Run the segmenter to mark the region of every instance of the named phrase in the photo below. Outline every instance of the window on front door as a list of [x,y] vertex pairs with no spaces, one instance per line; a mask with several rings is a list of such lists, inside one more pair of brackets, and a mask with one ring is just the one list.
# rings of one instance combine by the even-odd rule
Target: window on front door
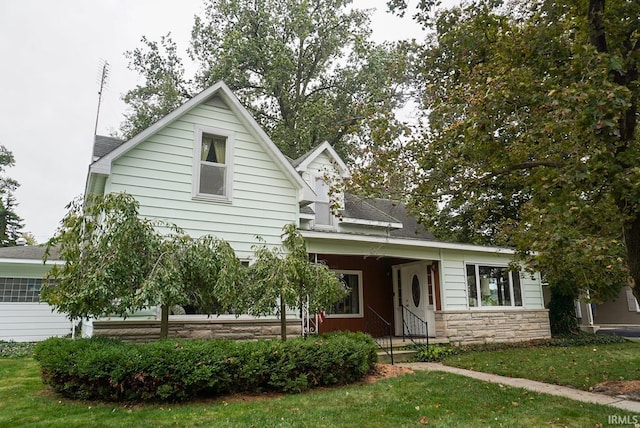
[[467,275],[468,301],[469,307],[519,306],[522,306],[522,295],[520,279],[518,272],[512,272],[505,266],[490,266],[475,264],[466,264]]

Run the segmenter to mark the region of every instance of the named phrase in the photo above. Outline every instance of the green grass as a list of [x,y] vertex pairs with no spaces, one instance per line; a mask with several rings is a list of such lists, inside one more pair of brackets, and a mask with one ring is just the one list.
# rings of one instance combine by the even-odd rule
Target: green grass
[[595,345],[563,347],[538,347],[475,352],[467,353],[446,358],[443,363],[447,365],[512,377],[521,377],[554,384],[572,386],[579,389],[588,390],[596,384],[604,381],[625,380],[640,380],[640,342],[628,342],[617,344]]
[[487,383],[455,375],[435,372],[423,372],[380,381],[373,384],[362,384],[301,394],[249,401],[243,401],[238,398],[225,398],[178,405],[165,404],[127,405],[65,400],[55,395],[42,385],[39,374],[38,364],[30,358],[0,358],[0,427],[81,427],[88,426],[111,427],[165,427],[169,426],[264,427],[371,427],[426,426],[453,427],[484,426],[557,426],[590,427],[607,425],[609,415],[624,415],[625,412],[609,407],[581,403],[565,399]]

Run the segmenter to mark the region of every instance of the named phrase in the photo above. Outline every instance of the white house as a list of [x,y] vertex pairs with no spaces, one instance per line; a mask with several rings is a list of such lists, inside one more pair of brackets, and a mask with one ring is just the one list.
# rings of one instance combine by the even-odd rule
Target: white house
[[[330,310],[326,320],[319,327],[321,332],[335,330],[367,330],[373,318],[386,320],[395,334],[401,334],[408,316],[427,321],[428,335],[454,342],[509,341],[549,337],[549,323],[539,276],[507,269],[514,253],[508,249],[438,241],[411,218],[400,203],[379,199],[363,199],[355,195],[330,191],[332,182],[350,176],[348,167],[327,142],[320,145],[299,159],[291,160],[284,156],[224,83],[219,82],[193,98],[133,138],[125,142],[106,137],[97,137],[85,191],[92,193],[128,192],[139,201],[141,216],[173,222],[193,236],[212,234],[229,242],[241,259],[250,263],[253,255],[251,248],[259,234],[269,246],[281,245],[282,226],[291,222],[298,226],[306,240],[310,257],[323,261],[340,274],[352,291],[350,296]],[[208,317],[187,312],[172,316],[170,334],[178,336],[213,337],[241,333],[240,337],[275,336],[280,331],[276,322],[245,317]],[[158,333],[158,314],[153,312],[145,314],[148,319],[100,319],[87,326],[86,330],[94,334],[113,334],[136,338]]]
[[0,248],[0,340],[7,341],[36,341],[45,339],[52,336],[63,336],[71,334],[71,323],[65,315],[52,311],[51,307],[45,303],[40,302],[40,292],[43,276],[54,263],[62,263],[56,259],[56,253],[51,255],[50,261],[45,265],[42,260],[44,252],[44,247],[36,246],[20,246],[16,247]]

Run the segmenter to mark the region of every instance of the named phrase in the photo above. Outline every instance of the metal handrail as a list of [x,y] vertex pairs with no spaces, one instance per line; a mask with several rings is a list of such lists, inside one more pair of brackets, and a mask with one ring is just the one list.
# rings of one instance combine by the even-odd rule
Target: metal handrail
[[[373,337],[377,344],[390,358],[392,366],[394,363],[392,336],[392,324],[386,320],[371,307],[367,305],[367,310],[371,315],[365,317],[365,330]],[[383,339],[388,339],[388,346],[386,346],[386,340]]]
[[429,344],[428,325],[427,321],[423,320],[409,309],[402,304],[402,315],[403,329],[402,334],[404,342],[407,335],[412,342],[417,345],[424,345],[425,343],[420,343],[418,339],[424,339],[427,347]]

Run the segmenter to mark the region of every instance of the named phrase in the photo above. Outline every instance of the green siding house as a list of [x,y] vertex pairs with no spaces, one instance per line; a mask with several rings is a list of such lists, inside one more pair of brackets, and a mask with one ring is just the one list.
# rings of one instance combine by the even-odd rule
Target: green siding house
[[[283,226],[292,222],[298,226],[306,240],[310,257],[323,261],[340,275],[352,291],[348,298],[328,310],[323,323],[292,311],[290,332],[345,330],[369,330],[374,317],[388,322],[392,335],[407,334],[407,315],[426,321],[426,335],[455,343],[509,341],[550,337],[548,315],[544,307],[540,275],[508,270],[514,252],[506,249],[438,241],[409,215],[401,203],[380,199],[364,199],[348,193],[336,193],[332,184],[349,177],[349,168],[328,143],[323,143],[295,161],[284,156],[224,83],[218,82],[128,141],[97,136],[87,182],[86,193],[128,192],[140,202],[141,216],[173,222],[193,236],[214,235],[229,242],[242,260],[251,263],[256,236],[261,236],[269,246],[280,246]],[[170,316],[170,335],[178,337],[275,337],[280,333],[276,319],[221,314],[212,316],[198,314],[188,308],[181,308]],[[134,340],[155,337],[159,332],[159,312],[151,308],[124,320],[109,317],[83,322],[83,334],[116,335]]]

